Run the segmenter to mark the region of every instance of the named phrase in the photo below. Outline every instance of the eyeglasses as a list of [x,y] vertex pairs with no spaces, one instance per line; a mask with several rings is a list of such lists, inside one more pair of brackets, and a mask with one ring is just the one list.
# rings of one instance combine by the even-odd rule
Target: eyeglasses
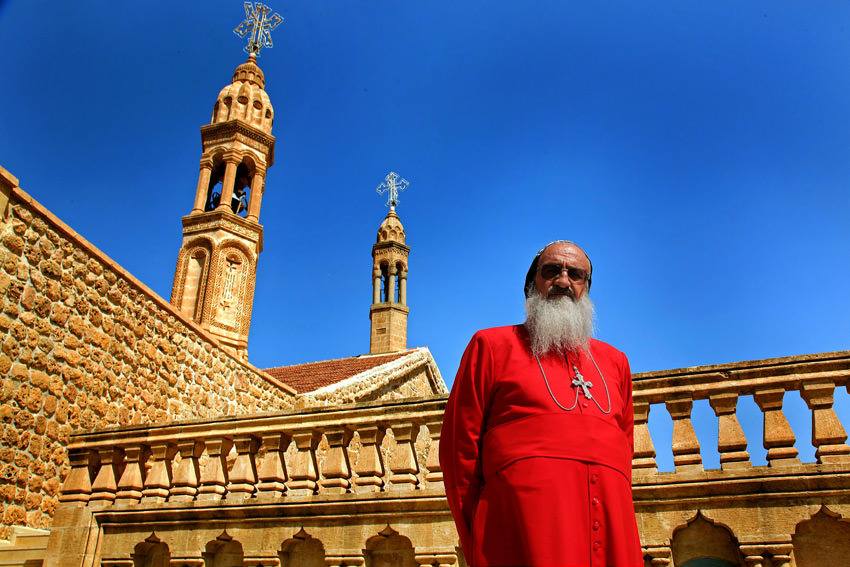
[[548,280],[559,277],[564,270],[566,270],[568,278],[573,282],[578,283],[586,282],[588,279],[588,272],[583,269],[555,263],[548,263],[540,266],[539,273],[543,279]]

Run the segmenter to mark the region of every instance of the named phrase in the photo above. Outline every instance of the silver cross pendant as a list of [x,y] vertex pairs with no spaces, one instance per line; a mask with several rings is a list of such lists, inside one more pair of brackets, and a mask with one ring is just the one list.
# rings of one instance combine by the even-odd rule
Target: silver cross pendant
[[573,369],[576,377],[572,381],[572,385],[581,388],[582,392],[587,399],[592,399],[592,394],[590,393],[590,389],[593,385],[591,381],[586,381],[583,376],[579,371],[577,367],[574,364]]

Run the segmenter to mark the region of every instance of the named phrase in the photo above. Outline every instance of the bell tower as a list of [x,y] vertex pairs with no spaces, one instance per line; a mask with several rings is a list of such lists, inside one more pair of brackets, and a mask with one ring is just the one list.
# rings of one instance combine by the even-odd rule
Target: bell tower
[[251,51],[247,60],[236,68],[231,83],[222,89],[215,103],[210,124],[201,127],[202,150],[199,175],[193,207],[190,213],[182,218],[183,238],[177,261],[171,301],[178,310],[217,337],[223,345],[239,356],[247,359],[247,342],[251,317],[258,256],[262,250],[263,227],[259,222],[266,172],[273,163],[275,138],[271,135],[274,112],[265,89],[264,73],[257,64],[256,51]]
[[391,171],[377,189],[378,193],[388,193],[389,212],[379,227],[376,242],[372,247],[373,267],[372,275],[373,291],[372,304],[370,308],[371,331],[370,336],[370,354],[400,351],[407,348],[407,323],[409,311],[407,304],[407,283],[409,247],[405,244],[406,236],[403,226],[395,210],[398,200],[398,192],[407,187],[409,183]]

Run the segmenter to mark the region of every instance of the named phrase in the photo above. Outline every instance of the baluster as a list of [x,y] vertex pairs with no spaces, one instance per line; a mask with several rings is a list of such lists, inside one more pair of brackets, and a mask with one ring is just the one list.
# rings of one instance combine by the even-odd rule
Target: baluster
[[657,473],[656,455],[653,443],[648,426],[648,418],[650,410],[650,404],[647,402],[639,402],[635,401],[633,405],[634,409],[634,452],[632,464],[633,471],[639,474]]
[[439,459],[439,446],[441,434],[442,418],[425,422],[427,427],[430,439],[430,445],[425,464],[427,471],[425,478],[428,482],[435,483],[443,483],[443,474],[441,470]]
[[355,471],[357,475],[354,481],[360,492],[377,492],[383,490],[384,484],[384,469],[380,450],[380,446],[385,435],[385,428],[376,424],[358,428],[358,435],[362,446],[355,464]]
[[448,567],[457,563],[457,555],[453,552],[449,550],[446,550],[439,552],[429,550],[421,552],[415,554],[414,559],[419,567]]
[[174,473],[172,485],[169,496],[169,501],[190,501],[194,499],[198,492],[199,480],[199,465],[198,460],[203,450],[204,445],[202,441],[197,441],[193,440],[182,440],[177,443],[177,449],[181,457],[181,459]]
[[162,442],[155,442],[151,444],[151,466],[145,478],[142,502],[164,502],[168,496],[170,491],[172,474],[171,466],[172,460],[176,452],[176,447],[164,441]]
[[850,458],[850,447],[846,444],[847,434],[836,414],[833,405],[833,399],[835,387],[831,382],[802,384],[801,394],[812,412],[812,443],[816,448],[816,456],[819,463],[847,462]]
[[98,449],[98,454],[101,465],[97,475],[92,485],[92,493],[88,503],[110,504],[115,501],[117,489],[117,480],[119,476],[122,463],[122,450],[112,447]]
[[783,401],[785,390],[781,389],[760,390],[754,393],[754,399],[764,414],[764,424],[763,428],[764,446],[767,450],[767,460],[770,467],[799,464],[798,451],[794,446],[795,436],[782,410]]
[[692,399],[683,399],[681,400],[667,401],[666,406],[673,420],[672,451],[676,472],[682,472],[702,470],[699,443],[695,433],[691,419]]
[[69,452],[69,458],[71,469],[63,484],[59,498],[59,502],[78,502],[84,504],[89,500],[92,490],[91,479],[91,475],[98,462],[98,457],[96,452],[86,449],[71,449]]
[[391,449],[389,460],[389,467],[391,471],[390,482],[390,490],[406,490],[418,488],[419,480],[417,475],[419,471],[414,444],[419,432],[419,424],[414,422],[393,424],[391,428],[395,439],[395,444]]
[[750,467],[750,459],[747,450],[747,441],[736,414],[738,393],[724,393],[710,396],[709,402],[718,418],[718,448],[722,470]]
[[321,436],[320,432],[308,431],[302,431],[293,434],[292,439],[299,451],[294,455],[292,464],[289,468],[291,472],[291,480],[288,487],[290,493],[296,495],[311,495],[316,493],[318,486],[317,482],[318,477],[315,456],[315,451]]
[[227,478],[225,460],[225,456],[230,450],[233,442],[228,438],[209,438],[204,441],[208,458],[201,473],[200,480],[201,485],[198,491],[198,500],[221,500],[227,491]]
[[286,490],[285,482],[287,481],[283,454],[289,443],[288,437],[281,433],[261,434],[262,447],[265,452],[259,463],[257,470],[259,482],[257,486],[259,494],[277,496],[283,496]]
[[144,445],[134,445],[124,448],[124,458],[125,468],[118,483],[115,504],[128,503],[138,503],[141,499],[143,495],[142,490],[144,486],[144,469],[143,465],[149,454],[149,449]]
[[339,494],[351,492],[351,472],[347,450],[348,445],[352,437],[352,431],[347,428],[331,429],[325,433],[329,448],[323,467],[321,486],[330,492]]
[[248,498],[252,496],[255,490],[257,480],[254,457],[258,447],[258,441],[253,435],[239,435],[234,438],[234,443],[237,452],[237,456],[229,475],[230,483],[228,486],[228,498]]

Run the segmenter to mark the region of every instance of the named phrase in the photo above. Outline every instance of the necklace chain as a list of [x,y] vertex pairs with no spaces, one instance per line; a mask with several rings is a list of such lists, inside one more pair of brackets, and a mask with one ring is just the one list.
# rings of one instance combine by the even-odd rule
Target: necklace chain
[[[565,411],[572,411],[578,405],[579,389],[583,390],[586,397],[594,402],[598,409],[604,414],[610,414],[612,407],[610,393],[604,376],[589,349],[587,349],[587,353],[602,381],[605,389],[608,405],[607,410],[602,407],[590,393],[587,388],[591,387],[592,383],[586,382],[578,370],[577,366],[573,364],[573,369],[575,377],[572,384],[576,387],[575,394],[575,398],[572,406],[568,407],[563,406],[554,394],[549,383],[539,357],[534,355],[548,391],[555,404],[561,409]],[[569,365],[569,362],[565,354],[565,360]]]

